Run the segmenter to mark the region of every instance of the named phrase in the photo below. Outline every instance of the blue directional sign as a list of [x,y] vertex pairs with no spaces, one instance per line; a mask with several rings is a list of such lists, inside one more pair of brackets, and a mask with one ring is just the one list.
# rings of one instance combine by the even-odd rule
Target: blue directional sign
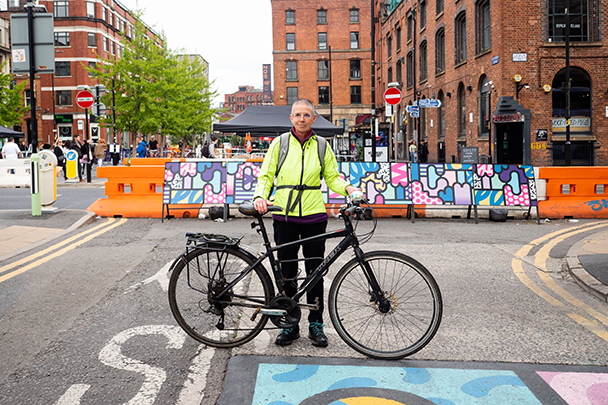
[[417,106],[407,105],[406,107],[406,111],[409,113],[418,112],[419,114],[419,107]]
[[437,99],[422,99],[418,101],[418,105],[423,108],[439,108],[441,105],[441,101]]

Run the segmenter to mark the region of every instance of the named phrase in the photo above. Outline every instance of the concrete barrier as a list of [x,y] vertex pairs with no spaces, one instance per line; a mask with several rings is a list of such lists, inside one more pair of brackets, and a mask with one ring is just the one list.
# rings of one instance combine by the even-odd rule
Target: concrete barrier
[[11,188],[30,187],[31,181],[30,159],[0,159],[0,187]]

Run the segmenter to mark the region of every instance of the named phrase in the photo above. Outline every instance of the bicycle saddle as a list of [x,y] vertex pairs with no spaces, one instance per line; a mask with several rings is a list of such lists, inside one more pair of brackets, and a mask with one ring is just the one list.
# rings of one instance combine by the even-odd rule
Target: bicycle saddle
[[[254,207],[253,202],[249,201],[244,201],[246,202],[241,203],[238,208],[239,212],[245,215],[252,216],[258,216],[260,215]],[[268,206],[268,212],[276,212],[284,210],[280,207],[276,206]]]

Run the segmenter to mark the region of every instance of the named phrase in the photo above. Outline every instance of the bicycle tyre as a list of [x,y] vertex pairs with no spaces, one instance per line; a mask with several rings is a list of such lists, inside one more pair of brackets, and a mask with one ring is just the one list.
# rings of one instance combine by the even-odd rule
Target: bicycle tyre
[[371,288],[362,268],[355,257],[339,270],[330,287],[328,302],[330,317],[339,336],[352,348],[362,354],[376,359],[397,360],[411,355],[420,350],[430,342],[439,328],[442,316],[442,297],[436,281],[427,269],[415,260],[401,253],[389,251],[376,251],[363,254],[363,258],[371,267],[380,286],[390,300],[390,311],[382,313],[371,296]]
[[[267,316],[259,315],[252,321],[256,306],[260,307],[269,304],[274,295],[274,289],[270,278],[265,268],[259,264],[225,296],[221,303],[213,298],[213,293],[218,294],[244,270],[255,262],[253,257],[239,247],[223,246],[198,248],[190,252],[175,264],[170,278],[168,295],[171,310],[176,320],[188,335],[196,340],[213,347],[224,348],[239,346],[251,340],[262,331],[268,320]],[[219,273],[220,268],[223,272],[223,278]]]

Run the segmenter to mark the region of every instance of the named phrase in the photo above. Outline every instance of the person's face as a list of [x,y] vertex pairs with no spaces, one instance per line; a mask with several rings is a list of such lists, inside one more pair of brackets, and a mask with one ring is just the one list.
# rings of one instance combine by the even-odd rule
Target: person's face
[[297,134],[305,136],[311,131],[311,128],[316,119],[316,115],[313,114],[311,108],[305,104],[301,103],[302,104],[297,104],[293,107],[293,111],[290,115],[290,119],[295,129]]

